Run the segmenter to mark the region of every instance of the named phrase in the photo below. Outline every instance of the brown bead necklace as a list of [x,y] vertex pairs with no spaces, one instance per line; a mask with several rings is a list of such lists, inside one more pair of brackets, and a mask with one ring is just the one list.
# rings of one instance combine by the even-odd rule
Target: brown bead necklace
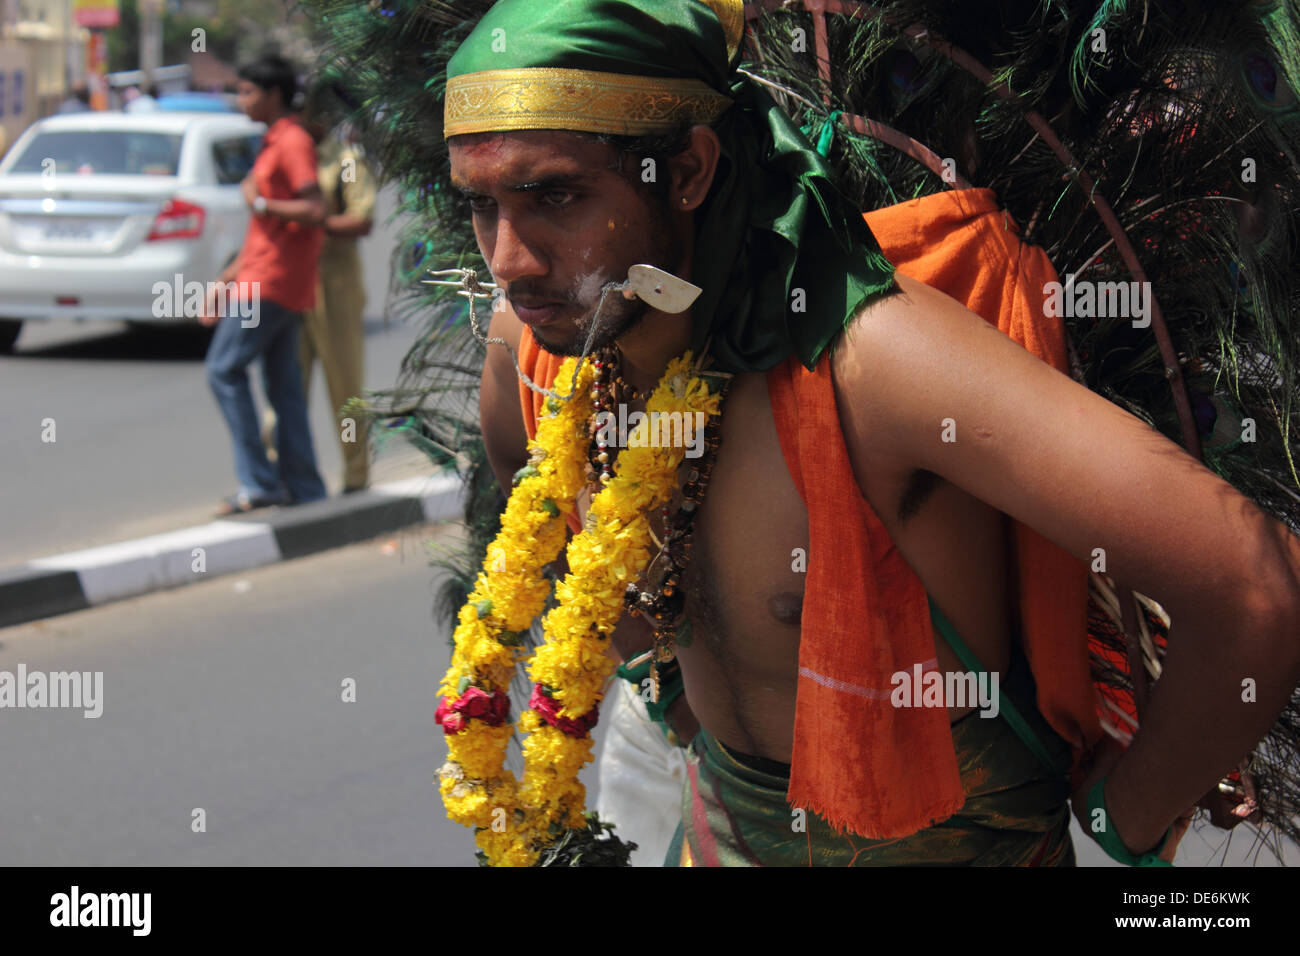
[[[664,529],[663,540],[653,537],[660,550],[647,565],[643,583],[629,583],[624,596],[626,611],[643,614],[652,626],[655,644],[651,650],[626,663],[632,668],[650,659],[651,701],[659,700],[659,664],[668,663],[675,658],[677,640],[688,629],[682,580],[691,557],[693,522],[704,497],[720,444],[721,414],[709,415],[704,425],[704,450],[699,460],[691,463],[683,486],[671,502],[660,508]],[[622,377],[617,349],[611,347],[597,352],[594,358],[595,375],[592,388],[593,412],[590,427],[592,438],[589,454],[588,482],[594,494],[610,481],[618,449],[599,439],[601,412],[616,415],[619,403],[649,397],[635,391]],[[705,371],[697,365],[693,373],[704,377],[711,391],[725,395],[732,376],[727,373]]]

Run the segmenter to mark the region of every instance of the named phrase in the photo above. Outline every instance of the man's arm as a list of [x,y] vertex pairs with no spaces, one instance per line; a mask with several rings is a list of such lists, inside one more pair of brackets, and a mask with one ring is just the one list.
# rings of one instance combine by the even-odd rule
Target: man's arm
[[[1129,848],[1139,853],[1154,845],[1180,812],[1198,800],[1267,733],[1300,678],[1300,541],[1227,484],[1146,424],[1047,365],[942,293],[900,275],[903,292],[863,310],[833,361],[842,424],[860,475],[870,448],[888,448],[892,465],[929,470],[1043,534],[1080,560],[1091,562],[1094,548],[1102,548],[1112,577],[1158,600],[1172,616],[1172,632],[1163,672],[1133,743],[1108,776],[1106,796],[1114,827]],[[1256,703],[1241,700],[1246,678],[1256,684]],[[941,440],[946,419],[955,427],[956,441]]]
[[344,155],[344,161],[351,160],[352,177],[341,182],[342,213],[335,215],[326,215],[323,225],[327,235],[340,238],[360,238],[370,234],[373,222],[373,212],[377,191],[376,183],[367,163],[352,150]]
[[[307,132],[298,126],[287,133],[284,147],[278,157],[281,170],[293,188],[294,199],[265,199],[264,214],[288,221],[320,226],[326,213],[322,195],[317,178],[315,146]],[[243,183],[243,194],[251,209],[258,196],[258,183],[251,172]]]
[[[322,193],[313,175],[312,181],[302,186],[297,190],[293,199],[274,199],[266,198],[264,210],[261,214],[271,216],[289,221],[304,223],[311,225],[320,225],[324,218],[325,209]],[[255,176],[251,173],[243,180],[242,189],[244,197],[251,211],[257,214],[254,204],[259,195]]]
[[266,213],[288,221],[303,223],[310,225],[321,225],[325,217],[324,202],[319,186],[315,184],[298,190],[294,199],[266,199]]
[[360,238],[369,235],[372,229],[372,219],[346,214],[330,215],[325,217],[322,224],[327,235],[337,238]]

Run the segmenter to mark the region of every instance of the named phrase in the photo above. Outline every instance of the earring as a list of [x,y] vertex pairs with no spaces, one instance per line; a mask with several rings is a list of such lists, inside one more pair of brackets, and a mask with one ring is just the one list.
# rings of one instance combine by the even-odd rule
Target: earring
[[682,197],[681,201],[684,205],[689,203],[689,201],[688,197]]

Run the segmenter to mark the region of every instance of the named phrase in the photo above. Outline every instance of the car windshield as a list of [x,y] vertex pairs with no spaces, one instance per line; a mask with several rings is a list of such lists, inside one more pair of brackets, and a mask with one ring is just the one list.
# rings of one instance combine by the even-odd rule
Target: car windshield
[[47,131],[36,135],[9,169],[11,173],[142,175],[176,176],[181,145],[182,135],[128,130],[76,130],[72,131]]

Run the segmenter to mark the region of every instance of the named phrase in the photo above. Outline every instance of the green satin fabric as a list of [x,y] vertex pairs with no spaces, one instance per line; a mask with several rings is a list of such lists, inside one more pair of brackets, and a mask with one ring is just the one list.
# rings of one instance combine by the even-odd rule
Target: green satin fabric
[[734,103],[714,126],[724,153],[711,192],[699,210],[691,280],[705,290],[693,307],[693,348],[698,352],[707,343],[719,369],[736,372],[768,370],[795,353],[810,370],[864,302],[893,288],[893,270],[859,213],[835,188],[827,163],[763,89],[727,64],[723,30],[710,8],[696,0],[501,0],[486,14],[448,64],[447,78],[488,70],[537,67],[581,69],[630,75],[697,79],[732,97]]
[[490,70],[549,67],[667,78],[694,78],[725,94],[729,77],[722,26],[707,5],[691,0],[500,0],[487,12],[447,64],[447,78]]
[[859,212],[835,189],[827,163],[765,91],[747,77],[739,76],[731,88],[735,104],[716,124],[727,168],[720,171],[699,219],[694,274],[705,291],[696,302],[695,347],[713,334],[712,354],[730,371],[763,371],[795,354],[810,371],[849,321],[860,304],[894,287],[894,271]]

